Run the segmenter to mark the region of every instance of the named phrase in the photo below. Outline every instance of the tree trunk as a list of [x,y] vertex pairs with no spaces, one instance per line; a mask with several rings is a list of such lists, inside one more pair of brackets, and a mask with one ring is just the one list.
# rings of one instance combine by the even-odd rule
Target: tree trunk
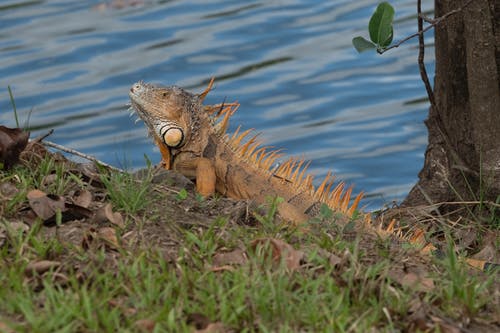
[[[450,16],[435,28],[436,71],[434,84],[435,106],[431,106],[426,124],[429,132],[429,142],[425,155],[424,167],[419,174],[419,180],[410,192],[402,206],[412,206],[453,201],[488,200],[498,200],[500,193],[500,7],[498,0],[474,0],[461,11]],[[439,17],[466,4],[467,0],[435,0],[435,16]]]

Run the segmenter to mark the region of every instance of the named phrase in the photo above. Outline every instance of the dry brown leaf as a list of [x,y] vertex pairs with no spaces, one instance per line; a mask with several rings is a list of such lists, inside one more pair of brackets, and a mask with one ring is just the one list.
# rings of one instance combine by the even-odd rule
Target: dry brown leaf
[[37,189],[35,189],[28,192],[27,197],[31,208],[35,215],[43,220],[46,225],[51,224],[55,222],[56,213],[59,211],[62,213],[61,218],[62,222],[78,219],[91,217],[94,214],[89,209],[76,205],[70,203],[66,203],[64,197],[45,193]]
[[47,221],[53,217],[54,217],[58,209],[61,212],[65,211],[65,205],[64,198],[59,196],[52,195],[48,195],[42,191],[35,189],[28,192],[27,196],[30,206],[37,216],[41,218],[43,221]]
[[430,317],[434,322],[438,329],[437,331],[445,333],[461,333],[462,331],[459,327],[450,322],[446,322],[446,321],[436,316],[431,315]]
[[115,229],[110,227],[105,227],[98,229],[97,234],[97,235],[99,239],[104,241],[107,246],[113,249],[117,249],[119,248],[119,244]]
[[9,169],[19,161],[20,153],[25,149],[28,142],[29,136],[29,132],[26,132],[19,128],[9,128],[4,126],[0,126],[0,162],[3,166],[3,169]]
[[289,244],[281,240],[272,238],[264,238],[260,239],[255,239],[251,244],[255,251],[259,246],[266,246],[268,243],[272,252],[271,255],[274,262],[279,262],[282,260],[284,260],[288,269],[292,271],[297,270],[300,266],[300,261],[304,258],[304,254],[301,250],[296,250]]
[[135,322],[134,325],[136,327],[141,331],[144,332],[153,332],[156,325],[156,323],[154,320],[150,319],[140,319]]
[[393,270],[389,272],[389,276],[398,283],[403,286],[410,287],[414,290],[416,290],[424,292],[428,292],[433,290],[435,286],[433,280],[427,277],[420,276],[420,275],[414,272],[410,272],[404,273],[398,270]]
[[19,190],[12,182],[8,181],[0,183],[0,198],[7,200],[8,200],[14,197],[19,191]]
[[102,223],[108,221],[114,225],[115,225],[122,229],[125,227],[121,214],[117,212],[113,212],[112,207],[113,206],[109,203],[104,206],[98,209],[95,215],[94,219],[94,223]]
[[89,190],[84,189],[82,190],[77,191],[73,197],[73,203],[81,207],[87,208],[89,207],[91,202],[92,202],[92,194]]
[[65,203],[66,210],[63,214],[63,221],[67,221],[73,219],[89,218],[95,215],[94,214],[90,209],[75,204],[69,203]]
[[25,274],[28,276],[32,276],[36,274],[40,275],[52,269],[58,268],[61,264],[61,262],[56,261],[42,260],[41,261],[37,261],[29,263],[25,269]]
[[342,259],[338,256],[334,254],[330,254],[329,257],[329,262],[332,267],[334,267],[338,266],[342,263]]
[[220,266],[235,265],[242,265],[246,263],[248,259],[245,251],[241,249],[237,248],[230,252],[222,252],[215,254],[212,260],[212,264],[216,267]]
[[[8,222],[6,223],[6,227],[17,233],[20,231],[26,232],[29,231],[29,226],[23,222],[15,221],[11,221],[13,222]],[[1,229],[1,224],[0,227]]]
[[491,231],[486,233],[483,238],[483,248],[477,253],[470,257],[479,260],[486,260],[484,261],[495,263],[500,261],[500,253],[496,244],[497,240],[500,235],[498,232]]

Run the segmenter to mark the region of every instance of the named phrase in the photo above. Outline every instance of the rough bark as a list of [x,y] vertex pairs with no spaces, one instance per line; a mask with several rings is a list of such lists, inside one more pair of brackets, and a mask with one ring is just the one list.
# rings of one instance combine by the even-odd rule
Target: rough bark
[[[495,201],[500,194],[500,9],[500,5],[497,0],[474,0],[462,11],[449,17],[435,29],[436,72],[434,84],[435,106],[431,106],[426,124],[429,131],[429,142],[425,155],[425,161],[417,182],[403,203],[404,206],[410,206],[442,202],[485,199]],[[436,18],[464,5],[466,0],[435,0]]]

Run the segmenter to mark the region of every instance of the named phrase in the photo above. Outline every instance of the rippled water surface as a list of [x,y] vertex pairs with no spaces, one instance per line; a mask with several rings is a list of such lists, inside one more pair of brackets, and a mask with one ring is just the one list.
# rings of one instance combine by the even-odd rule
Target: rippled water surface
[[[237,100],[242,104],[233,118],[230,131],[240,125],[258,130],[267,144],[285,148],[287,153],[312,159],[311,171],[320,177],[331,170],[341,179],[368,193],[364,204],[372,209],[402,198],[415,182],[422,163],[427,136],[423,123],[428,106],[416,63],[416,40],[382,56],[371,53],[357,54],[350,43],[355,35],[367,35],[366,26],[378,0],[296,1],[150,1],[146,0],[98,1],[16,1],[2,0],[0,4],[0,124],[15,126],[7,85],[12,88],[21,123],[28,122],[34,136],[55,130],[49,140],[95,156],[102,161],[121,167],[139,168],[145,166],[144,153],[157,163],[161,157],[150,140],[142,123],[135,124],[127,111],[128,89],[135,81],[142,80],[168,85],[176,84],[197,92],[202,91],[211,75],[216,77],[216,88],[207,99],[208,103]],[[396,8],[395,41],[415,32],[415,0],[391,1]],[[428,72],[433,73],[433,49],[427,50]],[[431,10],[431,0],[424,4]]]

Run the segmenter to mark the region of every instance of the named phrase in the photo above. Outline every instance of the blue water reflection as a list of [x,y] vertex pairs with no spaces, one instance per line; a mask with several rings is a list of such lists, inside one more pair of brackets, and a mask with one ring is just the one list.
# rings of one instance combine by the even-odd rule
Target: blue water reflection
[[[382,56],[371,53],[357,54],[350,44],[354,35],[366,35],[367,22],[378,1],[227,1],[125,1],[15,1],[0,3],[0,122],[13,127],[14,121],[7,86],[12,87],[21,121],[25,121],[30,113],[29,126],[36,135],[55,129],[49,140],[83,151],[111,164],[139,168],[145,166],[144,153],[157,162],[160,154],[151,143],[142,124],[135,124],[127,111],[128,89],[137,80],[179,85],[201,92],[211,76],[217,77],[216,88],[206,100],[210,103],[237,100],[242,104],[231,125],[230,132],[239,124],[258,130],[269,145],[284,147],[287,153],[312,159],[311,171],[320,177],[332,170],[342,179],[369,194],[363,204],[375,209],[390,201],[401,199],[411,187],[422,164],[427,132],[423,124],[428,106],[416,63],[416,40]],[[413,0],[392,1],[396,9],[396,40],[415,31],[415,5]],[[433,49],[428,48],[428,73],[433,73]],[[432,0],[424,2],[426,9],[432,9]],[[116,3],[131,4],[121,7]]]

